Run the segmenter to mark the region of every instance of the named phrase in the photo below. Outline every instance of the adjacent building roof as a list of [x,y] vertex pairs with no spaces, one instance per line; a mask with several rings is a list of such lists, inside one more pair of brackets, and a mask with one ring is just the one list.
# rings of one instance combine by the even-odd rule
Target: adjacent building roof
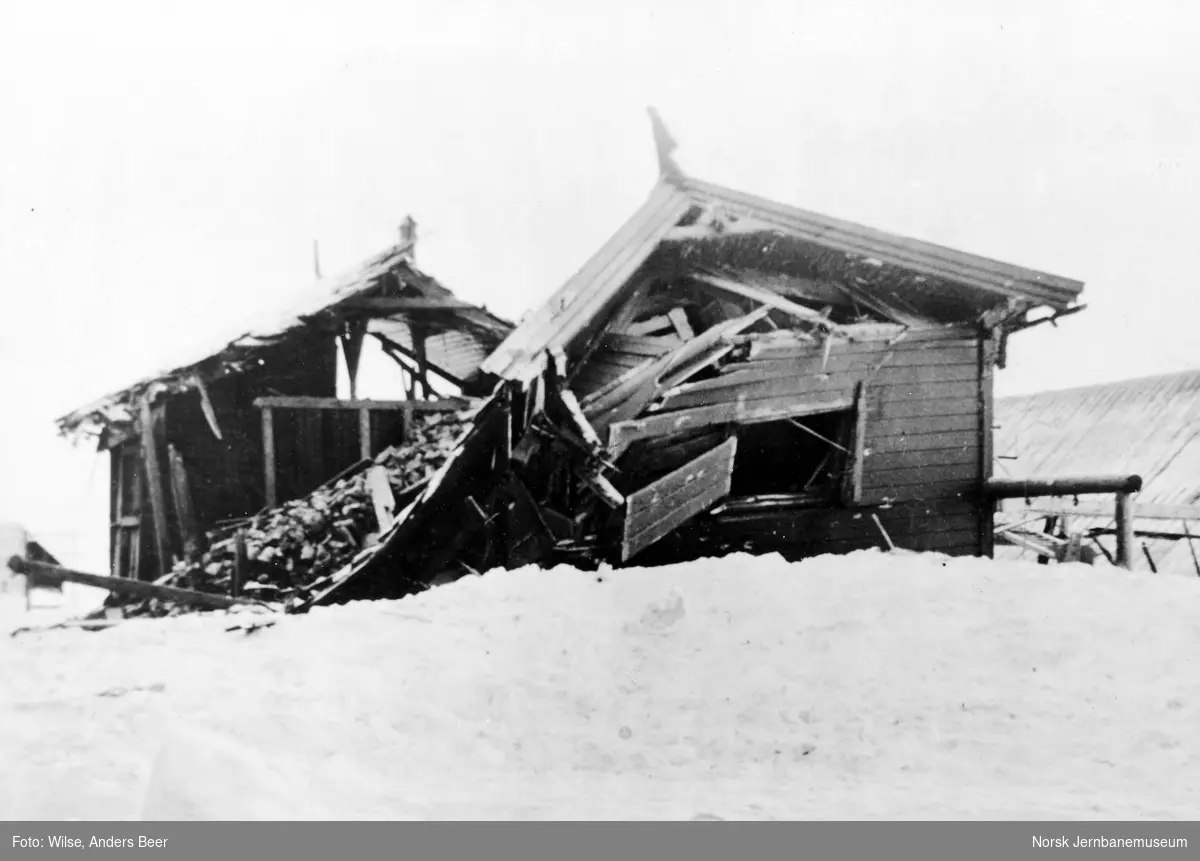
[[910,306],[920,303],[932,318],[969,306],[977,311],[1001,306],[1048,307],[1061,311],[1073,304],[1084,286],[1081,282],[993,260],[814,213],[684,176],[676,170],[666,170],[647,200],[616,234],[540,307],[527,316],[482,366],[483,372],[510,379],[526,379],[540,371],[547,349],[565,349],[596,317],[610,307],[628,281],[674,233],[695,223],[699,213],[718,211],[739,222],[734,230],[741,235],[786,237],[791,258],[805,257],[821,276],[847,282],[880,300]]
[[[370,318],[369,331],[384,334],[403,347],[413,347],[411,327],[416,319],[427,334],[428,360],[432,365],[462,379],[474,372],[483,358],[512,331],[512,324],[481,308],[462,301],[433,278],[417,269],[411,261],[412,242],[405,242],[381,252],[341,278],[319,280],[288,296],[281,307],[272,308],[259,322],[238,321],[236,330],[202,348],[186,351],[163,369],[58,419],[61,433],[97,432],[107,425],[129,421],[141,398],[163,391],[176,392],[195,387],[198,381],[234,373],[258,359],[260,353],[319,324],[333,327],[348,313]],[[408,297],[389,306],[384,296]]]
[[1191,505],[1200,503],[1200,370],[999,399],[996,403],[998,473],[1006,477],[1025,478],[1089,474],[1139,474],[1143,480],[1143,489],[1138,495],[1138,505]]

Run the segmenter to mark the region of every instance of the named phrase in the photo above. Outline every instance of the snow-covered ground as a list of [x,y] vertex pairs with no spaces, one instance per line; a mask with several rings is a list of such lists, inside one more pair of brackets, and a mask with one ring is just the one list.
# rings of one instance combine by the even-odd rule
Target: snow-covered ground
[[131,622],[104,632],[62,631],[5,638],[0,650],[0,819],[257,818],[611,819],[774,818],[1195,818],[1200,797],[1200,581],[1070,565],[1054,566],[865,553],[795,563],[739,556],[667,568],[590,574],[571,570],[498,572],[448,585],[407,600],[322,609],[249,634],[228,631],[228,614]]

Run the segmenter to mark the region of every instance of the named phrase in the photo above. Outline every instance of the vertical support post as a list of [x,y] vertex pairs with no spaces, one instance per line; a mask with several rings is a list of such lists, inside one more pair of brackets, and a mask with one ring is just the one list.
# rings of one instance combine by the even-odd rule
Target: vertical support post
[[414,412],[411,406],[406,405],[402,410],[402,421],[403,425],[402,432],[402,441],[408,441],[414,438]]
[[1129,493],[1117,493],[1116,498],[1115,515],[1117,536],[1116,565],[1133,571],[1133,559],[1135,539],[1134,534],[1134,510],[1133,495]]
[[[993,475],[994,453],[993,449],[994,399],[994,371],[998,358],[1000,335],[993,329],[987,332],[980,345],[979,370],[979,407],[980,423],[979,427],[980,475],[981,482],[987,482]],[[979,546],[981,556],[994,557],[994,538],[996,501],[985,495],[980,499]]]
[[127,464],[130,468],[130,486],[132,495],[131,514],[137,524],[128,538],[129,546],[129,554],[128,567],[125,576],[135,579],[140,579],[141,573],[141,552],[144,535],[143,527],[145,521],[143,509],[144,503],[144,481],[140,461],[135,451]]
[[362,408],[359,412],[360,458],[367,459],[372,456],[371,423],[371,415],[370,410],[366,408]]
[[156,430],[157,411],[152,407],[148,398],[142,401],[141,413],[143,457],[146,469],[146,480],[150,498],[159,564],[159,575],[164,576],[170,572],[172,565],[168,528],[168,521],[162,471],[158,455],[158,440]]
[[235,563],[231,583],[230,596],[234,598],[240,597],[245,580],[247,564],[246,529],[239,529],[235,534]]
[[126,532],[123,521],[124,515],[124,491],[126,480],[125,459],[121,446],[110,449],[110,516],[111,520],[110,539],[110,572],[113,577],[123,577],[122,564]]
[[427,335],[426,330],[414,328],[412,331],[414,346],[418,361],[418,371],[423,397],[428,400],[432,393],[429,382],[427,352],[426,343]]
[[350,393],[350,400],[357,399],[357,378],[367,327],[366,320],[354,320],[346,325],[346,332],[340,337],[348,374]]
[[276,463],[275,440],[273,425],[273,413],[271,408],[265,407],[262,411],[262,430],[264,482],[264,490],[266,506],[272,509],[276,504]]
[[[864,465],[867,410],[865,383],[860,381],[856,386],[854,416],[853,438],[851,442],[850,462],[845,465],[843,488],[843,502],[848,505],[857,505],[861,502]],[[822,468],[826,461],[822,461]]]

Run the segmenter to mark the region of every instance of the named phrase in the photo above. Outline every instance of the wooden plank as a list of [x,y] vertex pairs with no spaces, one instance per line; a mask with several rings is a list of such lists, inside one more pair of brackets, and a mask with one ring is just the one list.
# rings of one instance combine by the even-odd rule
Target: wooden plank
[[778,387],[782,384],[790,384],[798,391],[850,384],[860,379],[869,380],[873,388],[891,388],[920,387],[935,391],[947,384],[978,380],[976,365],[882,367],[872,374],[869,369],[853,372],[837,368],[832,361],[828,372],[821,372],[818,368],[802,371],[785,363],[776,363],[772,366],[749,364],[743,369],[729,370],[735,366],[726,366],[726,370],[717,377],[678,387],[675,391],[681,394],[697,392],[710,392],[731,388],[748,389],[765,386]]
[[455,298],[393,297],[374,297],[349,300],[340,306],[349,309],[362,310],[389,314],[394,313],[478,310],[478,306]]
[[682,341],[687,341],[693,338],[695,334],[690,324],[685,310],[681,307],[677,307],[668,312],[667,317]]
[[642,419],[615,423],[609,428],[608,450],[613,457],[618,456],[635,441],[725,424],[748,424],[837,411],[850,408],[854,402],[850,393],[836,393],[828,395],[732,402],[658,414]]
[[[895,451],[921,451],[956,448],[968,448],[978,451],[979,439],[977,428],[940,431],[940,432],[893,434],[895,435],[872,435],[869,427],[867,432],[868,446],[875,453]],[[965,416],[963,422],[969,422],[973,417]],[[953,421],[959,417],[950,417]]]
[[261,414],[265,504],[267,508],[274,508],[277,503],[277,470],[273,413],[272,408],[268,406],[263,408]]
[[973,480],[981,485],[977,461],[972,458],[971,462],[941,466],[937,465],[879,470],[875,470],[868,466],[864,478],[864,486],[868,489],[886,488],[946,481]]
[[[407,360],[415,363],[417,359],[416,354],[380,332],[372,332],[372,334],[380,344],[382,349],[402,368],[407,375],[411,375],[412,369]],[[428,369],[435,374],[456,387],[463,388],[465,381],[434,363],[428,361]]]
[[[924,350],[934,351],[941,349],[969,349],[978,343],[979,337],[973,331],[959,329],[951,330],[930,329],[926,330],[908,330],[897,340],[878,340],[868,339],[838,343],[837,351],[853,355],[857,354],[883,352],[894,350],[898,352]],[[750,344],[750,356],[755,359],[773,359],[806,358],[823,350],[823,345],[805,333],[794,330],[783,330],[776,332],[755,334],[747,338]],[[853,327],[845,327],[846,331],[853,333]]]
[[955,389],[951,395],[931,398],[882,398],[873,396],[868,398],[872,419],[878,421],[955,416],[970,416],[974,422],[978,421],[978,407],[975,396],[975,386],[968,383],[966,395]]
[[142,581],[131,578],[117,578],[87,573],[49,564],[30,561],[14,556],[8,563],[18,573],[33,575],[47,582],[73,582],[140,598],[154,598],[216,609],[225,609],[241,604],[258,604],[261,602],[244,599],[236,599],[223,595],[199,592]]
[[[724,377],[683,385],[665,395],[662,409],[684,409],[741,398],[753,400],[853,390],[854,385],[862,379],[849,375],[836,374],[828,376],[785,376],[769,379],[740,381]],[[974,399],[979,389],[973,374],[964,374],[962,379],[946,381],[905,379],[911,375],[901,373],[870,378],[872,390],[869,402],[872,408],[887,401],[940,399],[949,397]]]
[[193,378],[193,383],[197,390],[201,401],[201,409],[210,428],[215,437],[219,440],[223,439],[214,408],[212,404],[205,384],[201,376],[197,374]]
[[383,465],[374,465],[367,470],[365,483],[370,495],[380,533],[390,531],[394,522],[395,500],[387,470]]
[[845,329],[823,317],[819,312],[793,302],[774,292],[765,288],[747,285],[714,275],[699,273],[691,273],[689,278],[728,293],[752,300],[810,323],[830,332],[845,335]]
[[634,323],[628,326],[623,330],[622,334],[634,336],[647,335],[672,328],[672,320],[665,314],[649,318],[645,320]]
[[603,336],[602,345],[613,352],[630,354],[636,356],[655,358],[665,355],[678,347],[682,342],[675,336],[667,338],[659,338],[644,336],[636,336],[624,333],[610,332]]
[[147,488],[149,492],[159,564],[159,575],[165,575],[171,570],[173,562],[170,547],[170,539],[163,476],[159,459],[157,426],[161,419],[161,410],[153,407],[148,399],[142,401],[141,414],[142,436],[142,450],[146,471]]
[[627,498],[625,523],[621,554],[622,561],[628,560],[729,494],[737,442],[735,436],[717,447]]
[[750,326],[765,316],[767,309],[762,308],[750,314],[716,325],[672,352],[654,361],[643,371],[596,402],[586,411],[599,431],[605,432],[609,424],[634,418],[655,398],[661,379],[708,352],[711,348]]
[[[826,372],[840,371],[869,372],[878,367],[943,366],[963,365],[975,370],[978,364],[978,350],[976,342],[957,342],[952,346],[943,344],[894,346],[850,344],[838,342],[834,346],[826,366]],[[814,346],[811,350],[790,355],[759,354],[753,341],[745,365],[779,372],[788,371],[820,371],[823,359],[823,350]]]
[[181,455],[173,445],[168,445],[168,457],[171,481],[171,486],[177,519],[183,543],[183,551],[187,558],[195,558],[202,550],[203,535],[194,509],[187,471]]
[[445,412],[462,410],[469,407],[471,402],[466,399],[450,397],[431,401],[423,400],[341,400],[334,398],[291,396],[266,396],[255,399],[254,406],[263,409],[273,408],[302,410],[316,409],[355,410],[361,409],[374,410],[410,410],[426,412]]
[[365,408],[359,410],[359,425],[360,459],[367,459],[372,457],[372,428],[371,411]]
[[877,474],[891,472],[903,469],[926,469],[947,466],[973,464],[978,465],[979,450],[973,446],[969,448],[955,448],[909,451],[878,452],[874,450],[865,458],[865,469],[869,472]]

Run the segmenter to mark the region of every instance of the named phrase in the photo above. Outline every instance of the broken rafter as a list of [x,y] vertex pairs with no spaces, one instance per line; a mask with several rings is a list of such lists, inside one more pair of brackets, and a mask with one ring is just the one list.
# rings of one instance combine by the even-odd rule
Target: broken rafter
[[817,311],[795,303],[768,289],[742,284],[717,275],[699,272],[693,272],[690,277],[709,286],[755,301],[820,327],[829,332],[851,338],[843,327],[830,321]]
[[794,418],[790,418],[787,420],[800,429],[806,432],[836,449],[850,455],[850,451],[844,446],[828,438],[813,430]]
[[[413,362],[420,362],[417,354],[383,334],[378,332],[371,332],[372,336],[377,339],[384,350],[395,361],[411,373],[413,372],[393,354],[397,354],[408,359]],[[426,358],[426,365],[428,370],[455,386],[461,389],[465,384],[462,379],[430,362]]]

